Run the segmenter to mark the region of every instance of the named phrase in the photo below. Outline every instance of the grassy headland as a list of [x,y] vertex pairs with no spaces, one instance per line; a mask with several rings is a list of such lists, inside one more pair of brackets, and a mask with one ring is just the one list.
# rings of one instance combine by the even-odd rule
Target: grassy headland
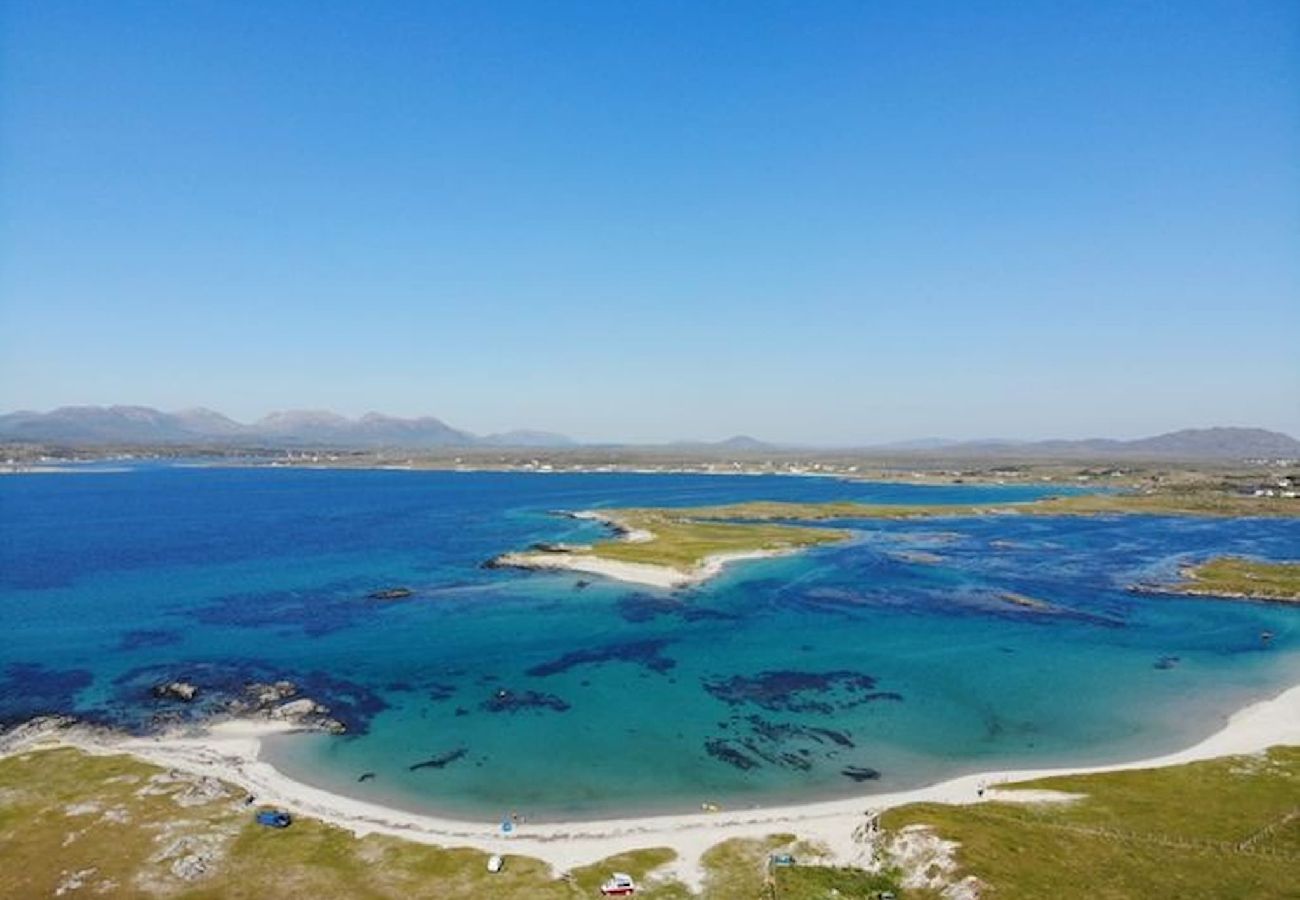
[[958,874],[972,875],[1001,900],[1136,898],[1155,900],[1194,897],[1278,899],[1297,896],[1295,872],[1300,871],[1300,748],[1287,746],[1257,757],[1233,757],[1169,768],[1054,778],[1015,786],[1087,795],[1076,802],[1032,804],[995,803],[964,807],[924,804],[887,811],[881,819],[886,832],[897,833],[909,826],[923,826],[961,845],[957,852]]
[[1198,596],[1213,596],[1300,603],[1300,562],[1267,562],[1223,555],[1183,569],[1184,581],[1168,585],[1140,586],[1141,591]]

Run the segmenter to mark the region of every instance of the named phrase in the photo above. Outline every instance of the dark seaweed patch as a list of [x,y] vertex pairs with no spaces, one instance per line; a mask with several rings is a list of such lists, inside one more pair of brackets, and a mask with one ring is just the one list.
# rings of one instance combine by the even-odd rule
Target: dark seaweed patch
[[841,774],[849,778],[855,782],[862,782],[872,780],[877,780],[881,777],[881,773],[877,770],[869,767],[859,766],[846,766],[841,770]]
[[179,643],[184,639],[181,632],[173,630],[155,629],[138,629],[125,632],[120,639],[117,649],[121,651],[128,651],[144,648],[152,648],[173,645]]
[[526,674],[533,677],[546,677],[568,671],[573,668],[586,665],[601,665],[612,662],[629,662],[638,664],[651,671],[662,674],[675,666],[677,661],[662,655],[662,649],[672,641],[661,639],[648,639],[607,645],[587,650],[573,651],[555,659],[528,669]]
[[870,675],[846,670],[823,672],[810,672],[791,670],[771,670],[748,676],[738,675],[723,679],[704,680],[703,687],[714,697],[729,705],[752,704],[770,711],[829,714],[838,709],[845,709],[880,700],[902,700],[901,694],[873,691],[877,680]]
[[679,595],[663,595],[635,593],[624,597],[618,603],[619,614],[628,622],[643,623],[662,616],[676,616],[687,622],[714,620],[738,620],[740,616],[730,613],[703,607],[693,602],[687,602]]
[[276,627],[299,629],[309,637],[318,637],[355,626],[373,617],[379,609],[399,605],[409,595],[389,596],[385,594],[357,595],[357,584],[350,582],[340,582],[306,590],[288,590],[234,594],[223,596],[202,607],[186,610],[186,614],[205,624],[230,627],[262,629]]
[[705,746],[706,752],[712,757],[737,769],[744,771],[759,767],[760,763],[734,747],[729,740],[712,738],[706,741]]
[[669,596],[644,593],[633,593],[620,599],[617,607],[620,615],[628,622],[641,623],[649,621],[660,616],[678,614],[682,611],[685,605],[681,599]]
[[76,695],[93,682],[93,673],[83,669],[55,669],[36,663],[12,663],[5,666],[0,681],[0,724],[46,714],[70,714],[76,711]]
[[455,694],[457,688],[453,685],[438,683],[433,683],[429,685],[429,699],[436,702],[445,701]]
[[442,769],[465,756],[467,752],[466,748],[462,747],[408,766],[408,771],[416,771],[424,769]]
[[571,708],[570,704],[555,695],[530,690],[517,692],[502,689],[494,693],[492,697],[480,704],[480,708],[487,712],[496,713],[506,712],[511,713],[532,709],[565,712]]
[[848,733],[825,728],[788,723],[773,722],[756,715],[748,715],[744,720],[758,737],[773,743],[801,739],[806,739],[822,745],[832,744],[840,747],[851,748],[855,746]]
[[730,734],[707,739],[705,749],[713,758],[738,768],[750,768],[763,764],[789,770],[809,771],[817,758],[834,759],[843,749],[855,746],[848,732],[791,722],[771,720],[755,714],[745,716],[735,715],[728,721],[718,722],[718,728]]

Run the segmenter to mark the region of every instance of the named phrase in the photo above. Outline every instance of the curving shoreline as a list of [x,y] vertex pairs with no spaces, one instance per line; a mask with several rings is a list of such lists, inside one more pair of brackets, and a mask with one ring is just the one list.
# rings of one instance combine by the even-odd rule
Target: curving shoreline
[[[531,550],[502,553],[483,564],[487,567],[577,572],[661,589],[673,589],[700,584],[718,575],[731,562],[791,555],[819,544],[847,539],[848,532],[754,523],[712,523],[692,522],[687,518],[666,518],[664,510],[613,509],[557,512],[567,518],[598,522],[613,531],[614,539],[581,545],[538,544]],[[601,547],[647,546],[649,559],[621,558],[613,553],[600,554]],[[692,546],[687,554],[673,552],[673,545],[682,541],[684,531]],[[704,536],[692,529],[705,529]],[[718,528],[725,530],[725,536],[719,536]],[[655,553],[667,544],[670,549]]]
[[727,564],[738,561],[791,555],[799,549],[784,550],[761,550],[716,554],[706,557],[701,564],[689,569],[654,564],[614,560],[587,553],[505,553],[493,559],[491,565],[527,569],[571,572],[596,575],[619,581],[653,587],[672,589],[703,583],[719,574]]
[[[259,801],[324,821],[359,835],[378,833],[433,845],[470,847],[488,852],[532,855],[561,872],[633,849],[668,846],[679,855],[668,869],[695,889],[702,883],[701,855],[712,845],[733,838],[757,838],[779,831],[793,831],[803,838],[823,842],[840,864],[863,863],[868,849],[853,836],[867,813],[918,802],[965,804],[980,803],[982,787],[1059,775],[1084,774],[1172,766],[1224,756],[1255,753],[1276,745],[1300,745],[1300,684],[1272,698],[1249,705],[1230,716],[1223,728],[1191,747],[1170,754],[1111,765],[979,772],[920,788],[823,802],[742,810],[574,822],[529,823],[505,838],[494,823],[473,822],[404,811],[338,794],[293,780],[260,757],[264,737],[300,730],[287,723],[237,720],[212,725],[199,735],[176,734],[145,738],[126,736],[93,728],[31,728],[27,734],[12,735],[0,751],[4,756],[63,746],[98,755],[126,753],[155,765],[223,779],[257,796]],[[985,791],[982,800],[1047,800],[1044,792]]]

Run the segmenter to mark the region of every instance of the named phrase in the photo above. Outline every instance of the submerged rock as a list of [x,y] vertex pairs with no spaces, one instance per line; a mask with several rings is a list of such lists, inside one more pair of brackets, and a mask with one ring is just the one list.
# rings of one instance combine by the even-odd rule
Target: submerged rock
[[462,747],[440,755],[408,766],[408,771],[416,771],[424,769],[443,769],[448,765],[464,757],[468,753],[466,748]]
[[559,712],[567,711],[571,708],[569,703],[557,696],[535,691],[516,692],[502,689],[498,691],[488,700],[480,704],[483,710],[494,713],[507,712],[512,713],[528,709],[548,709]]
[[746,771],[760,766],[759,762],[734,747],[728,740],[715,738],[705,741],[705,750],[711,757],[742,771]]
[[199,694],[199,687],[191,682],[180,680],[175,680],[169,682],[158,684],[151,688],[152,695],[157,699],[170,700],[176,700],[187,703],[193,701]]
[[732,706],[751,704],[770,711],[829,714],[838,709],[847,709],[864,704],[884,700],[901,702],[902,696],[895,692],[873,690],[877,680],[868,674],[845,670],[818,672],[787,670],[769,670],[750,676],[737,675],[729,678],[703,681],[705,690],[720,701]]
[[857,766],[847,766],[841,770],[841,774],[849,778],[855,782],[861,782],[874,780],[878,780],[882,775],[879,771],[869,767]]
[[336,719],[329,717],[330,709],[306,696],[282,704],[270,710],[268,714],[270,718],[308,727],[317,728],[331,733],[340,734],[346,732],[346,727]]

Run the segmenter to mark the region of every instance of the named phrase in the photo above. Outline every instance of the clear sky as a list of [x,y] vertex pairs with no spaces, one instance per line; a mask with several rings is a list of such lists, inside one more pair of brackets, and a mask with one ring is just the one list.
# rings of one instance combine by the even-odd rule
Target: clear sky
[[286,407],[436,415],[471,431],[540,427],[590,439],[721,438],[739,431],[774,440],[853,444],[916,437],[1136,436],[1187,426],[1242,423],[1300,433],[1300,2],[609,2],[83,2],[5,0],[0,18],[0,410],[100,402],[213,407],[243,420]]

